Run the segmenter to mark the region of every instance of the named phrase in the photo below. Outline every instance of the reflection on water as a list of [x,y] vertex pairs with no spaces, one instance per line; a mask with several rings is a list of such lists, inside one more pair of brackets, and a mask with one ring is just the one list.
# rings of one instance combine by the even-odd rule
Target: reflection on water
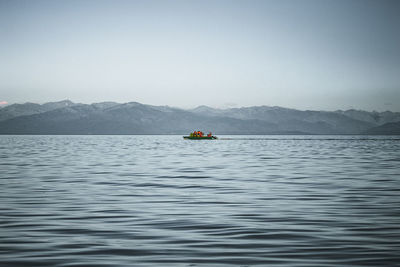
[[0,265],[15,266],[77,266],[81,265],[104,266],[116,265],[137,266],[250,266],[257,265],[280,266],[393,266],[400,261],[400,137],[327,136],[226,136],[219,140],[184,141],[181,136],[0,136]]

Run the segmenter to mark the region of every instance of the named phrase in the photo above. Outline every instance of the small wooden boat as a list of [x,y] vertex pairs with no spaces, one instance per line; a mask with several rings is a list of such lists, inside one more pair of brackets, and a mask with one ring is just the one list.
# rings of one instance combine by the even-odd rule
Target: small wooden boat
[[189,136],[183,136],[184,139],[197,140],[210,140],[217,139],[217,137],[212,135],[211,131],[208,135],[203,135],[205,134],[201,131],[194,131],[192,134],[191,132]]

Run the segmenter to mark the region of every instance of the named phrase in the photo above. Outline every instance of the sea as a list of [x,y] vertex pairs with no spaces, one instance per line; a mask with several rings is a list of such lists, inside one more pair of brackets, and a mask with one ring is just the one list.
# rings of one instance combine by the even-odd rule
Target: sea
[[82,136],[40,135],[1,135],[0,140],[0,266],[308,266],[400,266],[400,136],[343,136],[309,135],[219,136],[219,140],[184,140],[182,136],[162,135],[88,135]]

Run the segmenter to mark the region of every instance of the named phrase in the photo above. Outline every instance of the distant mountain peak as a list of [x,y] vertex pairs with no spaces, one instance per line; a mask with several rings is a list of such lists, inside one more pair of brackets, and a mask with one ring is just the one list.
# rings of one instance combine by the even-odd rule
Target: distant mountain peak
[[211,110],[217,110],[217,108],[213,108],[205,105],[201,105],[191,110],[196,111]]
[[130,106],[144,106],[144,104],[138,102],[132,101],[130,102],[128,102],[121,105]]
[[75,103],[70,100],[63,100],[59,101],[56,101],[48,102],[41,105],[63,105],[67,106],[70,105],[74,105]]

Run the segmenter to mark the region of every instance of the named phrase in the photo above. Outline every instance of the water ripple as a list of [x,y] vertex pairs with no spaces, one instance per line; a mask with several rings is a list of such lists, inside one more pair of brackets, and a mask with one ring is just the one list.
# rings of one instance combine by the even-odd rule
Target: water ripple
[[397,165],[400,160],[400,137],[345,136],[228,136],[209,142],[195,142],[184,140],[179,136],[0,136],[0,266],[257,266],[396,266],[400,260],[400,170]]

